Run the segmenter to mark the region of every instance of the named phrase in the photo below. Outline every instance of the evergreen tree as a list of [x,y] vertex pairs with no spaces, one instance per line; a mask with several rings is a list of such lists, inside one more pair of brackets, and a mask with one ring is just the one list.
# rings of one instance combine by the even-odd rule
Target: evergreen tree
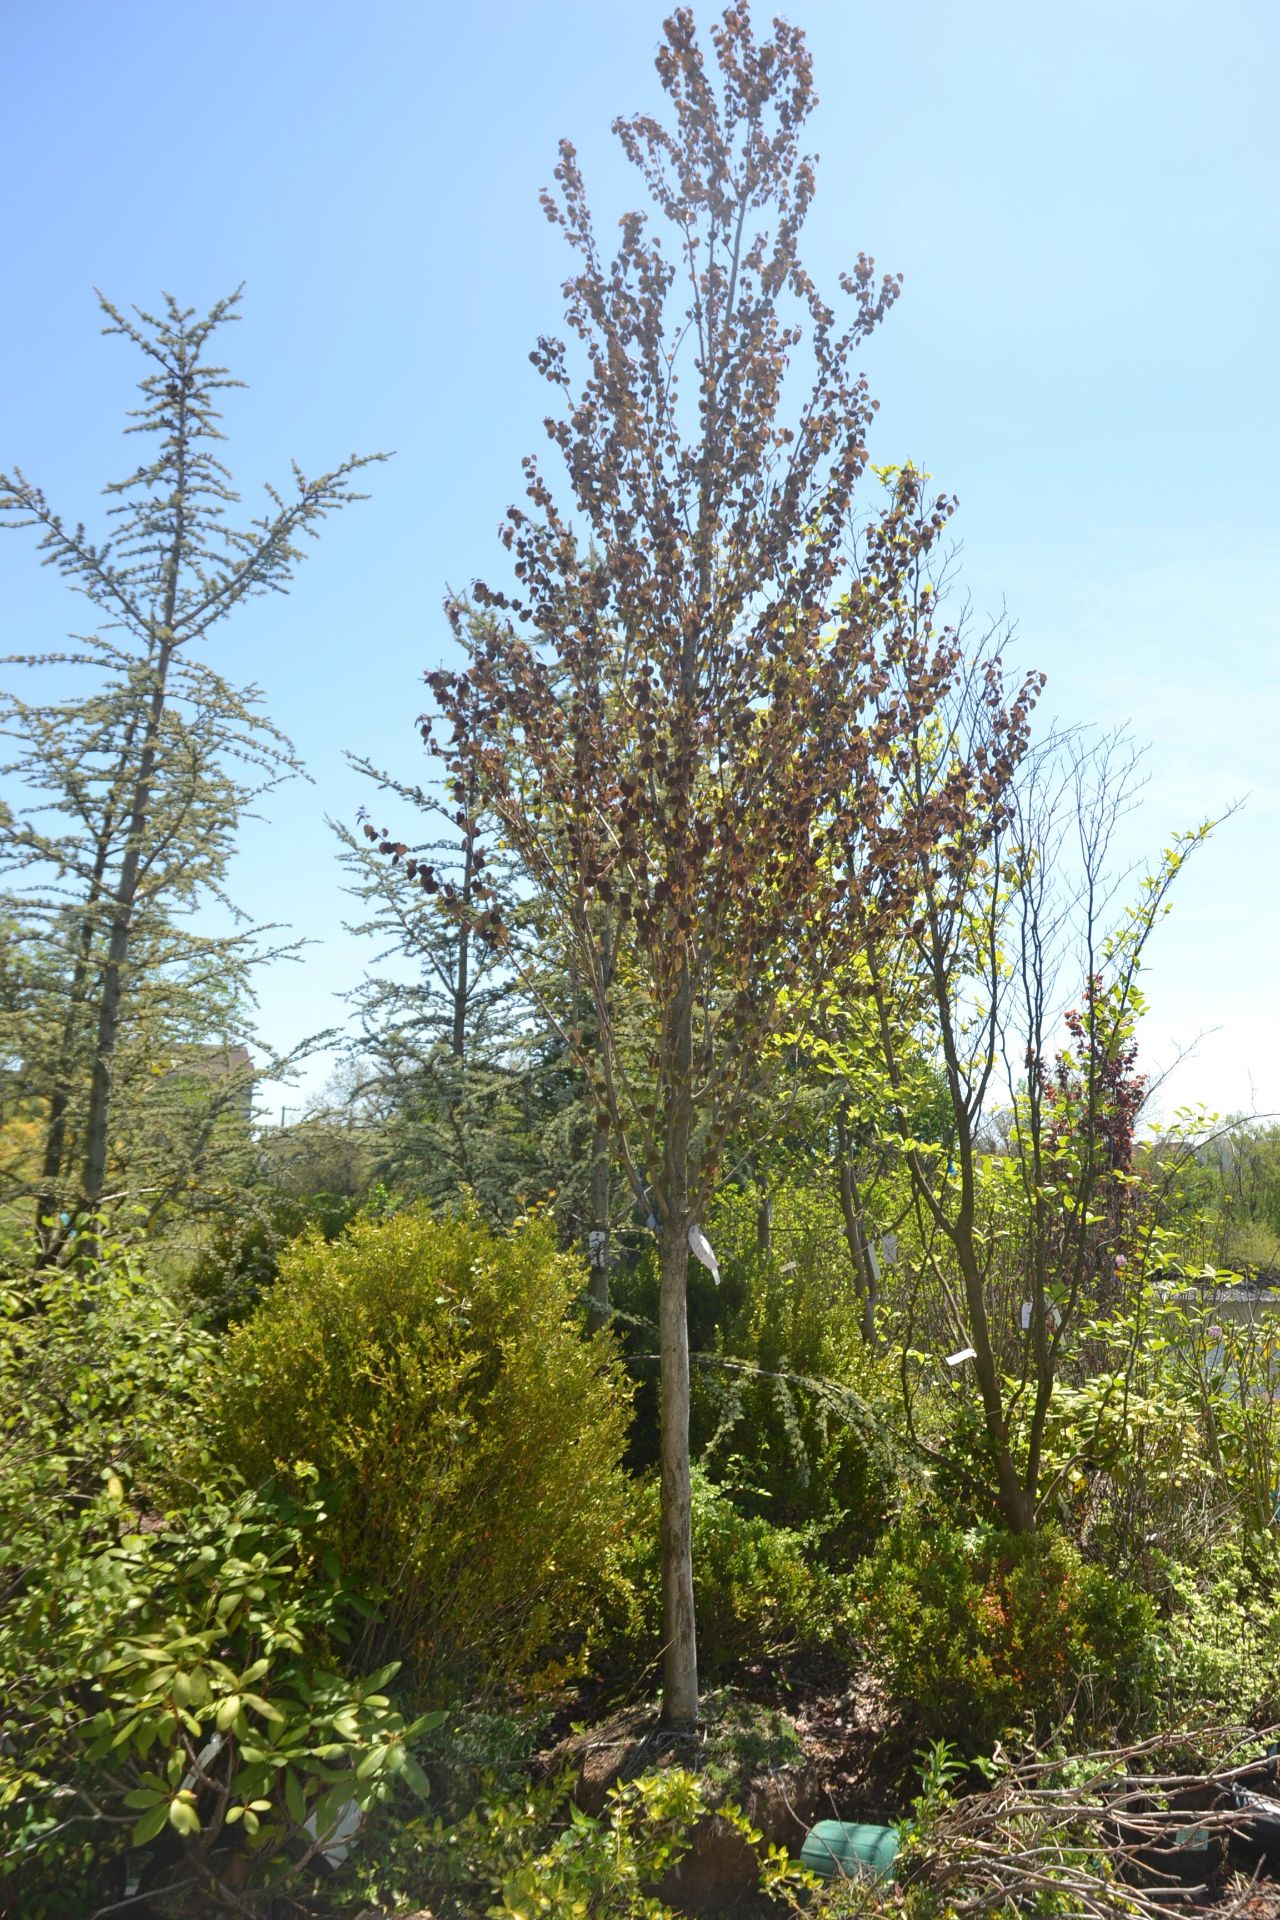
[[[243,930],[220,943],[194,932],[190,916],[212,901],[223,901],[226,864],[245,805],[298,767],[289,743],[261,714],[257,689],[236,689],[194,652],[242,600],[286,589],[302,555],[301,538],[354,498],[353,475],[368,462],[354,456],[315,480],[296,468],[289,498],[269,486],[265,513],[247,523],[230,516],[238,499],[219,453],[220,394],[238,383],[208,355],[215,334],[236,316],[237,292],[200,317],[167,297],[163,313],[126,315],[100,296],[107,332],[125,337],[147,362],[128,432],[149,442],[147,457],[125,478],[108,486],[110,529],[101,541],[66,523],[22,471],[0,476],[0,525],[37,530],[40,552],[94,608],[101,624],[70,654],[21,656],[9,662],[35,670],[86,668],[95,676],[91,692],[68,699],[29,701],[9,692],[0,711],[0,728],[13,744],[7,772],[18,793],[0,838],[6,909],[41,952],[47,1005],[30,1043],[29,1088],[46,1106],[37,1213],[48,1252],[61,1228],[44,1226],[71,1202],[95,1212],[108,1196],[127,1054],[139,1045],[159,1076],[173,1067],[164,1049],[177,1033],[186,1046],[202,1022],[189,996],[171,1025],[141,1041],[145,982],[162,1004],[180,978],[242,983],[256,947]],[[210,1007],[203,1038],[223,1010]]]
[[[374,1126],[376,1174],[398,1191],[422,1195],[438,1206],[470,1194],[494,1222],[507,1222],[532,1201],[553,1201],[562,1224],[581,1232],[587,1181],[581,1126],[585,1083],[556,1028],[572,1024],[573,984],[536,928],[533,903],[519,901],[513,878],[493,852],[492,822],[480,810],[463,822],[438,788],[400,781],[363,758],[352,762],[388,798],[417,816],[429,837],[411,844],[393,842],[366,822],[360,832],[335,822],[349,892],[362,911],[347,929],[378,943],[366,977],[348,996],[356,1026],[349,1047],[354,1070],[352,1091]],[[511,958],[478,938],[469,920],[482,870],[488,887],[500,886],[508,913],[534,950],[541,991],[535,995]],[[563,1020],[548,1021],[545,1005],[560,1006]]]

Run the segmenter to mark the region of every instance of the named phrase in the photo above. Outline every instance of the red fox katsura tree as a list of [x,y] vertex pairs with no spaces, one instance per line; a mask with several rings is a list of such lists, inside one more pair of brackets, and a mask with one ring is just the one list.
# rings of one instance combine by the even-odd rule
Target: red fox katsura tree
[[[747,1133],[776,1032],[848,956],[866,920],[851,894],[887,909],[976,776],[966,767],[915,812],[891,807],[887,771],[905,741],[927,726],[960,662],[956,634],[936,626],[922,560],[945,530],[952,503],[925,497],[919,472],[893,469],[878,509],[854,542],[854,489],[868,467],[867,434],[876,405],[850,357],[897,298],[899,279],[877,278],[866,256],[840,282],[851,311],[842,323],[817,291],[798,254],[815,178],[799,139],[815,100],[804,37],[782,22],[760,43],[740,5],[711,29],[716,71],[709,72],[686,9],[667,20],[656,67],[671,108],[670,125],[645,116],[614,123],[654,210],[626,214],[614,258],[600,253],[573,146],[561,144],[556,193],[542,203],[578,258],[564,292],[576,351],[545,337],[531,357],[559,397],[547,433],[565,463],[572,505],[562,510],[535,460],[525,461],[527,504],[509,510],[503,531],[516,583],[473,590],[482,619],[451,609],[468,668],[428,675],[436,706],[422,732],[444,755],[462,813],[477,792],[496,817],[595,1005],[589,1033],[570,1034],[635,1188],[647,1191],[660,1232],[661,1481],[666,1723],[687,1728],[699,1708],[690,1535],[686,1281],[691,1236],[717,1178],[727,1139]],[[1025,730],[1025,703],[992,711],[993,779]],[[472,915],[491,939],[507,938],[493,901]],[[786,374],[799,348],[807,370],[797,405]]]

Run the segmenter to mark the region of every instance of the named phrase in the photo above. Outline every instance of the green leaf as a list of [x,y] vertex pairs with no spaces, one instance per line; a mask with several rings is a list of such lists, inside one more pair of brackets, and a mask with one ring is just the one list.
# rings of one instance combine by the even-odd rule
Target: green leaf
[[306,1820],[306,1798],[300,1781],[295,1771],[291,1767],[285,1774],[285,1802],[291,1817],[299,1826]]
[[366,1698],[371,1694],[379,1693],[400,1670],[401,1662],[394,1660],[367,1677],[362,1686]]
[[149,1808],[161,1800],[168,1802],[168,1790],[163,1786],[139,1786],[124,1796],[123,1805],[130,1810],[137,1810]]
[[241,1711],[242,1701],[238,1693],[227,1696],[219,1705],[215,1717],[217,1729],[224,1732],[228,1731]]
[[169,1809],[162,1799],[156,1804],[137,1821],[132,1830],[130,1844],[134,1847],[143,1846],[155,1838],[165,1826]]
[[269,1722],[276,1724],[283,1724],[286,1718],[285,1714],[272,1704],[259,1695],[247,1692],[243,1694],[244,1703]]

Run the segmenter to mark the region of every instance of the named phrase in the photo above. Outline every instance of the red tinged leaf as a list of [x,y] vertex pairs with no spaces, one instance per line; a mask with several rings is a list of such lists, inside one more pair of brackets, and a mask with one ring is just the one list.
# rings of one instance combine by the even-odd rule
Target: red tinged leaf
[[[652,204],[622,220],[610,251],[596,235],[576,152],[564,142],[544,208],[573,254],[565,290],[566,341],[540,339],[531,358],[555,396],[546,427],[557,483],[526,458],[523,496],[502,522],[513,589],[476,583],[470,603],[446,606],[467,667],[427,674],[435,710],[422,726],[449,768],[463,826],[481,802],[498,820],[540,925],[551,928],[596,1014],[574,1041],[584,1072],[602,1074],[615,1147],[661,1223],[665,1288],[682,1288],[688,1232],[720,1175],[727,1140],[748,1130],[786,992],[819,996],[888,912],[915,910],[919,851],[944,842],[975,788],[963,749],[953,786],[911,794],[906,777],[964,675],[958,636],[936,622],[925,567],[954,510],[911,465],[887,470],[864,499],[874,403],[853,356],[895,303],[902,283],[862,254],[842,282],[844,312],[825,301],[799,251],[816,179],[801,138],[815,96],[804,35],[781,21],[758,43],[747,8],[729,8],[700,47],[687,9],[668,18],[657,62],[668,114],[619,120],[614,128]],[[1033,691],[1029,685],[990,719],[981,740],[1016,765]],[[510,939],[499,913],[471,898],[469,924],[493,943]],[[667,1641],[686,1659],[688,1630],[669,1618]],[[668,1374],[677,1313],[662,1333]]]

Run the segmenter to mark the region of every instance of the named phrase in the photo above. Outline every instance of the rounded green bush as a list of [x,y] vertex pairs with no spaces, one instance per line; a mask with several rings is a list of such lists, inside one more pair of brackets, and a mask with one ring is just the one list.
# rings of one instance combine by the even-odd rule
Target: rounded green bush
[[987,1753],[998,1738],[1017,1728],[1045,1734],[1071,1716],[1080,1735],[1095,1738],[1134,1727],[1155,1671],[1156,1612],[1150,1599],[1104,1568],[1084,1562],[1073,1544],[1052,1530],[1018,1538],[993,1528],[962,1529],[943,1520],[916,1516],[891,1529],[863,1569],[858,1622],[872,1665],[886,1684],[894,1704],[920,1733],[953,1741],[967,1754]]
[[498,1237],[473,1218],[439,1220],[413,1209],[386,1221],[358,1220],[331,1246],[312,1236],[284,1254],[277,1283],[253,1316],[230,1335],[217,1404],[219,1448],[247,1477],[301,1487],[316,1477],[328,1508],[326,1534],[347,1582],[376,1603],[376,1653],[408,1658],[424,1686],[437,1690],[482,1674],[495,1681],[528,1674],[581,1639],[611,1583],[626,1527],[627,1485],[621,1464],[629,1414],[627,1392],[608,1336],[585,1339],[574,1307],[584,1284],[578,1263],[555,1250],[548,1228],[534,1221]]

